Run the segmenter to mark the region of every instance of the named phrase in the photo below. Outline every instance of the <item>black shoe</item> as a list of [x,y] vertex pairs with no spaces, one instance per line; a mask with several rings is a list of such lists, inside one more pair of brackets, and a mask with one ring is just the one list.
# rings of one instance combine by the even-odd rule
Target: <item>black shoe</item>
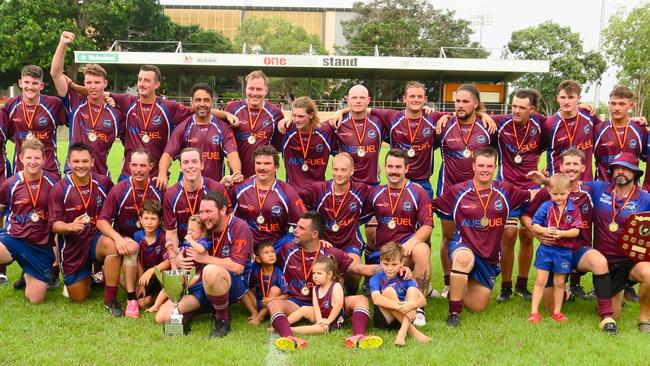
[[613,335],[618,335],[619,333],[619,329],[616,323],[614,322],[609,322],[604,324],[602,329],[606,334]]
[[496,300],[497,302],[501,303],[506,302],[510,300],[512,295],[512,288],[502,288],[500,293]]
[[229,332],[230,330],[230,320],[224,320],[216,319],[215,322],[214,326],[209,336],[209,338],[222,338],[226,336]]
[[17,290],[25,288],[26,285],[24,275],[24,271],[21,275],[21,277],[13,284],[13,288]]
[[532,295],[528,290],[527,288],[519,289],[515,288],[515,289],[514,293],[519,296],[523,299],[527,301],[531,301],[532,299]]
[[56,270],[52,270],[50,274],[50,278],[48,282],[48,289],[52,289],[59,288],[60,286],[59,272],[58,267]]
[[446,321],[446,325],[450,327],[458,327],[460,324],[460,314],[455,314],[451,313],[453,314],[449,314],[447,319]]
[[639,302],[639,298],[634,288],[630,286],[629,286],[625,288],[624,293],[624,297],[626,301],[634,302],[637,303]]
[[573,285],[575,286],[570,286],[570,291],[574,298],[578,298],[582,300],[588,300],[593,299],[593,297],[589,297],[591,296],[585,292],[583,287],[580,285]]
[[107,304],[105,304],[105,307],[113,317],[119,317],[123,316],[123,310],[120,305],[116,299],[113,300],[113,301]]
[[8,282],[8,279],[5,273],[0,273],[0,286],[1,286]]

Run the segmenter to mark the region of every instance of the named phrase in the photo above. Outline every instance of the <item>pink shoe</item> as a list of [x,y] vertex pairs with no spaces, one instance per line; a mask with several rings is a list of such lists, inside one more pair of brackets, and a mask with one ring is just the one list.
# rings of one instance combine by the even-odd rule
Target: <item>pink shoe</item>
[[130,300],[128,301],[127,302],[127,307],[125,312],[125,316],[131,318],[136,319],[140,318],[140,311],[139,306],[137,300]]
[[536,324],[540,323],[541,319],[541,317],[540,313],[530,313],[528,318],[528,322],[535,324]]
[[553,313],[552,317],[555,321],[560,323],[565,322],[569,320],[562,312],[556,312],[558,313]]

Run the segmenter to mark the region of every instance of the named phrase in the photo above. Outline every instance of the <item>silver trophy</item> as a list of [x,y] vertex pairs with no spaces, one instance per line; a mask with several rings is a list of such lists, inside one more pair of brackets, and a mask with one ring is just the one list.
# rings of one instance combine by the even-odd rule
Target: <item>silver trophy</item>
[[183,322],[183,316],[179,310],[178,303],[186,293],[189,286],[197,271],[193,266],[190,271],[180,270],[167,270],[161,273],[159,269],[155,267],[155,274],[162,286],[173,306],[169,321],[163,324],[164,334],[168,336],[183,335],[187,333],[187,328]]

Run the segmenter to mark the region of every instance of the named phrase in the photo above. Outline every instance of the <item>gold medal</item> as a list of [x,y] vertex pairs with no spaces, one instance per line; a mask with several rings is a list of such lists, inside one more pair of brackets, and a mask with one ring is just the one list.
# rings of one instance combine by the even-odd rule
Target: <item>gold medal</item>
[[609,226],[608,227],[611,232],[617,232],[619,228],[619,224],[613,221],[609,224]]
[[411,148],[407,150],[407,156],[410,157],[415,157],[416,153],[416,151],[412,148]]
[[247,139],[248,144],[252,145],[256,143],[256,138],[251,134]]
[[463,157],[468,158],[472,157],[471,156],[471,151],[467,148],[465,148],[462,153]]
[[94,142],[97,140],[97,134],[94,132],[90,132],[89,131],[88,136],[89,141]]
[[523,160],[521,156],[522,155],[517,154],[514,158],[514,162],[517,164],[521,164]]
[[338,232],[340,229],[339,225],[335,222],[331,227],[331,230],[334,232]]
[[265,223],[265,219],[261,214],[256,218],[256,222],[261,225]]
[[91,219],[87,212],[83,213],[82,222],[85,226],[86,225],[90,224],[91,220]]
[[364,157],[366,154],[365,150],[361,147],[359,147],[357,151],[357,155],[360,157]]
[[301,291],[300,291],[303,296],[308,296],[310,295],[310,291],[308,287],[306,286],[305,286],[301,288]]
[[301,170],[304,172],[307,172],[309,169],[308,165],[306,163],[301,166]]
[[40,218],[38,214],[39,213],[33,212],[30,215],[30,220],[34,223],[35,223],[39,222]]
[[141,140],[145,143],[149,143],[151,139],[149,135],[146,133],[142,135]]
[[391,219],[388,223],[387,226],[390,230],[392,230],[396,228],[396,226],[397,226],[395,221]]
[[484,228],[489,226],[489,220],[487,216],[483,216],[480,220],[480,223],[483,228],[484,226]]

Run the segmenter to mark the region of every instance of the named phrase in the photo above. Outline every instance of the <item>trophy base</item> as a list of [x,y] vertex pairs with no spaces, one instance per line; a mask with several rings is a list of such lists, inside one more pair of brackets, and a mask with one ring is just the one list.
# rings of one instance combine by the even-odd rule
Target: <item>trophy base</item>
[[164,323],[163,326],[164,335],[167,336],[182,336],[186,334],[190,331],[190,327],[188,323]]

